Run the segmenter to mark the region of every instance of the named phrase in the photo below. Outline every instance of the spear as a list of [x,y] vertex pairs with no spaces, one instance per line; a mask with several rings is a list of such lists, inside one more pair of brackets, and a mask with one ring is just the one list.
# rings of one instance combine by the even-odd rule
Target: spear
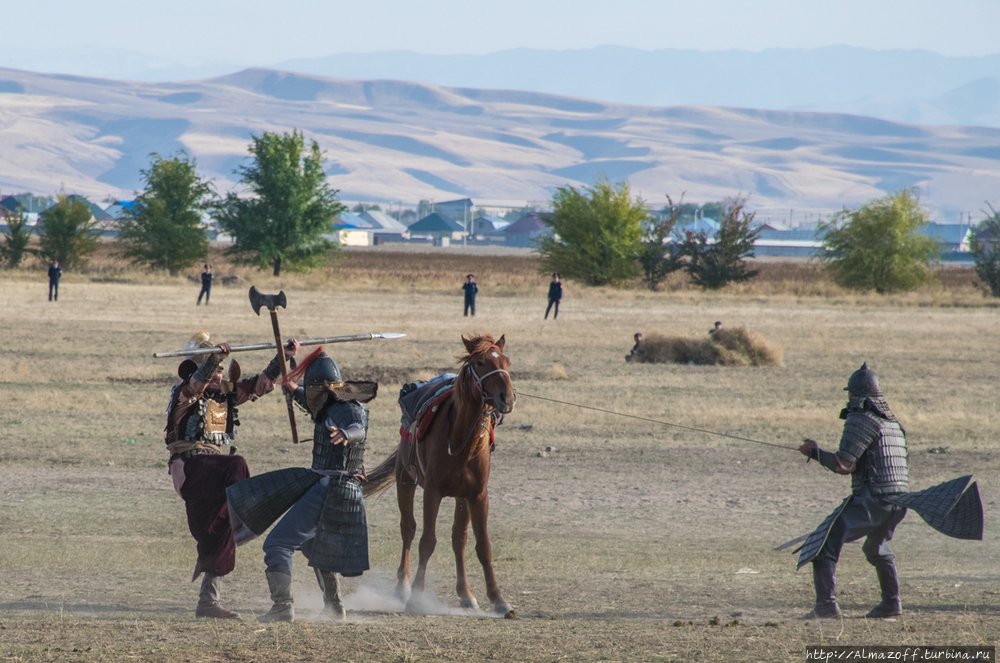
[[[407,334],[397,333],[366,333],[360,334],[301,340],[299,342],[300,346],[324,345],[328,344],[371,340],[376,339],[394,339],[403,337]],[[217,354],[222,353],[222,349],[218,347],[204,348],[153,353],[153,358],[167,358],[172,357]],[[230,352],[243,352],[261,350],[276,350],[276,344],[272,342],[230,346]]]

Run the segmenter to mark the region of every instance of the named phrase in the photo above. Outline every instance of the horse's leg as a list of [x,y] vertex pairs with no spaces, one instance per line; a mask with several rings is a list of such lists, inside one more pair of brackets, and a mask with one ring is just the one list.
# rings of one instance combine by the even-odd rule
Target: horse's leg
[[469,500],[469,506],[473,531],[476,538],[476,552],[480,562],[483,567],[487,591],[487,595],[493,606],[494,611],[500,614],[505,614],[512,609],[511,605],[503,598],[494,573],[492,562],[491,547],[487,527],[487,523],[489,508],[489,500],[488,493],[484,493],[480,500]]
[[398,582],[394,593],[396,598],[405,603],[410,598],[410,552],[416,529],[416,523],[414,515],[414,500],[417,487],[413,480],[402,468],[401,464],[397,464],[397,481],[396,485],[397,501],[400,513],[400,526],[402,541],[401,561],[397,573]]
[[467,501],[463,498],[456,498],[455,514],[452,535],[452,544],[456,561],[457,582],[456,591],[460,599],[462,608],[471,609],[478,609],[478,603],[471,593],[468,582],[464,558],[464,554],[467,540],[470,515]]
[[436,546],[436,521],[442,497],[436,490],[429,486],[425,486],[423,498],[423,530],[419,545],[419,555],[418,568],[413,580],[411,597],[407,605],[407,611],[419,611],[419,606],[414,602],[423,591],[425,586],[425,579],[427,566]]

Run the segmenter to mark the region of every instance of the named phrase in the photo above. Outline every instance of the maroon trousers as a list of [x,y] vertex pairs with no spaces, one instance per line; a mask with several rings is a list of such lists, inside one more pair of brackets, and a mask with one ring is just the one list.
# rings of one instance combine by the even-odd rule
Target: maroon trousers
[[184,466],[185,480],[180,491],[185,503],[189,529],[197,544],[198,560],[201,570],[219,576],[225,576],[234,569],[236,547],[229,518],[226,488],[251,476],[243,457],[237,455],[199,454],[186,460]]

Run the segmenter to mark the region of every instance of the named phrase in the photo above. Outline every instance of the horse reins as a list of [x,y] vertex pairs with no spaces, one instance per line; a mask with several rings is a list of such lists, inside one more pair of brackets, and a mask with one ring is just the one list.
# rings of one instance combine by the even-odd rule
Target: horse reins
[[704,429],[697,428],[650,418],[618,412],[611,410],[564,401],[521,392],[526,397],[567,405],[633,419],[654,423],[685,430],[719,436],[783,449],[798,450],[798,448],[762,441],[740,436]]
[[[488,405],[495,409],[496,405],[494,396],[487,397],[482,386],[483,380],[492,375],[502,373],[510,380],[510,373],[504,369],[498,368],[480,377],[476,372],[471,363],[472,355],[470,355],[466,368],[472,378],[473,384],[480,392],[481,400],[480,410],[469,429],[462,444],[454,453],[451,448],[451,441],[449,435],[447,450],[448,454],[453,457],[459,455],[466,447],[472,439],[478,425],[481,435],[485,427],[484,414]],[[494,348],[502,354],[502,350],[494,344],[489,347]],[[516,404],[516,391],[515,398]]]

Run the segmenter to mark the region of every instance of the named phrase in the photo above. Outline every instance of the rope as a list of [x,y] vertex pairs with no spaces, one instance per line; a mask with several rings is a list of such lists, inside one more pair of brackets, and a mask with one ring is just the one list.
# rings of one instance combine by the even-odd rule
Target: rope
[[627,414],[601,408],[573,403],[545,397],[529,394],[521,392],[517,394],[532,398],[576,407],[643,421],[655,423],[685,430],[719,436],[783,449],[798,450],[798,447],[791,447],[720,432],[672,423],[660,420]]

